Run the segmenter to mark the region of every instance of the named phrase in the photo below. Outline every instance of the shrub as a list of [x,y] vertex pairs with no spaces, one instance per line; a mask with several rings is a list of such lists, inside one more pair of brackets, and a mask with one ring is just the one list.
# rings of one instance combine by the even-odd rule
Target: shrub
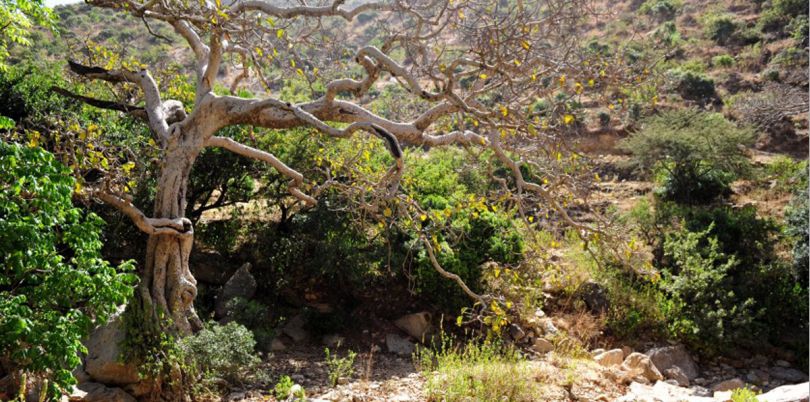
[[224,325],[212,323],[206,328],[194,335],[182,339],[180,345],[184,355],[190,364],[202,373],[205,379],[213,379],[218,378],[233,383],[239,384],[255,375],[255,370],[259,360],[254,354],[255,341],[251,332],[241,324],[231,322]]
[[700,106],[717,100],[718,96],[716,92],[714,81],[703,74],[679,69],[674,69],[669,71],[670,77],[674,84],[675,91],[685,100],[697,102]]
[[758,402],[757,393],[752,390],[748,388],[740,388],[732,391],[731,398],[731,402]]
[[773,0],[772,5],[772,9],[776,12],[781,15],[788,16],[805,16],[809,13],[808,6],[808,2],[803,0]]
[[473,341],[463,345],[459,345],[447,336],[442,335],[440,344],[432,348],[420,348],[415,355],[416,364],[427,378],[425,392],[428,400],[440,400],[449,402],[470,400],[485,401],[507,400],[512,401],[537,401],[538,389],[531,366],[514,349],[491,341],[477,342]]
[[670,260],[669,268],[663,270],[662,288],[668,293],[671,303],[667,313],[672,333],[690,343],[697,348],[712,352],[716,345],[728,345],[756,318],[753,308],[755,300],[740,298],[732,289],[729,273],[738,266],[739,260],[734,256],[728,256],[722,252],[717,238],[709,235],[713,228],[711,224],[706,230],[695,232],[686,230],[673,232],[667,236],[664,245],[665,256]]
[[329,348],[325,348],[325,364],[326,364],[329,382],[333,387],[336,386],[341,378],[349,378],[354,374],[354,370],[353,366],[355,361],[356,353],[350,350],[347,353],[346,357],[340,357],[331,353]]
[[794,184],[795,188],[793,198],[790,203],[785,212],[786,226],[786,233],[794,243],[793,250],[793,263],[795,276],[798,281],[806,290],[808,286],[808,266],[810,259],[810,253],[808,249],[810,242],[810,229],[807,222],[810,221],[810,214],[808,196],[808,170],[807,163],[805,160],[804,167],[796,177],[798,178],[797,183]]
[[52,395],[76,382],[71,372],[80,362],[79,355],[87,351],[80,341],[96,325],[103,324],[132,293],[135,277],[129,273],[134,267],[130,261],[115,268],[100,257],[102,220],[97,216],[74,207],[70,198],[76,185],[68,168],[56,161],[53,155],[37,147],[28,147],[0,141],[0,252],[0,361],[12,362],[10,369],[40,375],[51,380],[49,390]]
[[649,15],[660,21],[669,20],[673,19],[678,11],[682,6],[682,2],[677,0],[646,0],[639,9],[639,12],[645,14]]
[[726,14],[721,14],[719,15],[711,15],[706,18],[704,25],[706,36],[721,45],[725,45],[729,43],[738,29],[739,29],[739,23],[732,15]]
[[800,15],[791,20],[791,22],[787,25],[786,29],[790,32],[791,37],[796,41],[798,45],[803,46],[808,46],[808,37],[810,28],[808,24],[808,17],[805,15]]
[[723,67],[725,68],[730,67],[734,65],[734,58],[729,55],[725,54],[721,55],[719,55],[712,58],[712,65],[719,67]]
[[704,203],[724,193],[728,183],[737,176],[747,173],[751,164],[740,145],[750,145],[754,139],[754,130],[738,128],[718,113],[706,113],[694,110],[679,110],[665,113],[646,119],[643,123],[641,130],[633,133],[620,143],[620,147],[632,154],[632,163],[644,172],[660,171],[664,187],[662,193],[665,198],[690,203]]

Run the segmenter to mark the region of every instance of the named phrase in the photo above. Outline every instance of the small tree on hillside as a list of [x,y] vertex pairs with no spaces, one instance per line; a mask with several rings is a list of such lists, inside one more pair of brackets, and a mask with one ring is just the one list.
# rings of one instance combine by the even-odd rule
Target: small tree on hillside
[[[69,68],[84,79],[109,82],[125,89],[127,102],[96,99],[59,89],[61,93],[99,107],[118,110],[144,120],[159,151],[160,170],[151,217],[131,203],[126,184],[112,177],[85,183],[84,193],[118,208],[149,236],[145,266],[141,268],[137,302],[144,306],[145,319],[158,320],[162,312],[172,319],[171,331],[185,335],[202,326],[192,306],[198,289],[188,265],[194,229],[186,216],[189,174],[199,153],[206,147],[216,147],[269,164],[289,179],[288,191],[302,204],[313,205],[324,191],[335,189],[350,192],[359,212],[382,219],[399,215],[414,222],[425,221],[411,198],[397,191],[403,168],[403,146],[433,147],[456,146],[483,149],[509,174],[499,180],[501,199],[516,203],[520,214],[526,218],[530,202],[536,215],[547,211],[586,236],[601,229],[575,222],[567,208],[584,203],[592,175],[568,145],[580,121],[570,105],[584,98],[622,108],[628,80],[639,83],[647,70],[642,66],[628,66],[619,59],[579,52],[580,26],[589,8],[588,1],[552,0],[482,1],[390,0],[347,3],[343,0],[303,2],[238,1],[183,1],[87,0],[90,5],[121,10],[143,19],[167,22],[183,38],[194,55],[195,95],[190,105],[164,98],[167,79],[159,84],[150,71],[113,63],[103,68],[72,61]],[[241,125],[274,129],[310,127],[325,135],[341,139],[366,132],[382,141],[390,154],[391,167],[387,174],[342,184],[338,178],[312,184],[297,170],[268,152],[219,134],[226,127]],[[386,83],[401,86],[415,104],[412,115],[396,120],[375,113],[361,104],[365,94]],[[317,99],[296,104],[271,94],[274,83],[293,76],[307,81]],[[458,276],[442,269],[436,257],[438,243],[424,232],[419,236],[436,270],[459,285],[475,301],[488,306],[486,298],[471,291]],[[368,43],[350,35],[360,16],[375,16],[377,35]],[[549,104],[541,116],[528,106],[542,98]],[[241,94],[266,88],[264,96],[234,96],[221,93]],[[233,72],[226,83],[222,71],[227,63]],[[97,171],[113,171],[102,166]]]
[[689,203],[710,201],[727,190],[727,186],[733,178],[746,172],[750,164],[745,149],[753,143],[755,132],[750,129],[737,127],[718,113],[708,113],[697,110],[678,110],[651,117],[644,122],[640,130],[632,134],[619,145],[632,154],[632,162],[644,172],[664,171],[664,196],[677,201]]

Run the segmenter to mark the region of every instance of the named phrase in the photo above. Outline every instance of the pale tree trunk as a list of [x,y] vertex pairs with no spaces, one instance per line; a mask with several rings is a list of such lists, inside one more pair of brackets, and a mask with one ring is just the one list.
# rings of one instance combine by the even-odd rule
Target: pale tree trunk
[[[193,242],[193,230],[188,222],[184,233],[163,233],[150,235],[148,240],[145,265],[141,274],[140,295],[146,307],[154,314],[162,313],[172,320],[172,324],[179,334],[186,335],[201,328],[201,323],[194,310],[193,303],[197,293],[196,282],[189,268],[189,257]],[[187,135],[180,136],[176,144],[169,144],[158,181],[154,210],[154,218],[182,219],[186,208],[186,197],[189,175],[195,159],[202,144],[193,131]]]

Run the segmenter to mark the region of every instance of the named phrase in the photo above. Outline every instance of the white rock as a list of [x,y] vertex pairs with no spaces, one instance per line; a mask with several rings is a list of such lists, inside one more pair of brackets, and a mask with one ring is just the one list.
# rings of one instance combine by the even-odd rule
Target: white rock
[[656,381],[663,380],[663,376],[653,363],[651,361],[649,357],[643,354],[637,352],[633,352],[627,357],[622,364],[622,368],[629,372],[634,373],[643,377],[652,382]]
[[411,355],[415,351],[415,347],[414,343],[406,339],[395,334],[386,334],[386,346],[389,352],[394,353],[400,355],[407,356]]
[[723,381],[712,386],[712,390],[716,392],[730,391],[745,387],[745,382],[738,378],[734,378],[727,380]]
[[757,396],[758,402],[806,402],[810,401],[810,383],[806,382],[804,383],[784,386],[776,388],[764,394]]
[[140,381],[137,369],[134,365],[121,363],[122,358],[120,346],[125,337],[125,331],[119,315],[114,317],[105,325],[95,329],[84,343],[87,348],[88,353],[85,359],[84,369],[91,379],[96,382],[105,384],[124,385],[136,383]]
[[662,374],[668,379],[673,380],[677,383],[678,386],[687,387],[689,386],[689,381],[688,377],[684,374],[680,368],[676,366],[664,370]]
[[662,372],[673,367],[678,367],[686,376],[690,381],[698,377],[699,374],[697,366],[686,349],[683,345],[656,348],[649,350],[646,354],[651,360],[658,370]]
[[71,402],[136,402],[136,399],[119,388],[110,388],[98,383],[92,382],[86,382],[74,387],[68,399]]
[[536,352],[542,354],[552,351],[554,348],[553,344],[549,341],[543,338],[537,338],[534,342],[531,349]]
[[606,367],[617,366],[622,364],[624,357],[624,352],[620,349],[611,349],[613,350],[606,351],[594,356],[594,360],[601,365]]
[[421,312],[417,313],[409,314],[401,317],[394,322],[395,326],[402,330],[415,339],[420,340],[426,335],[430,328],[431,313],[427,312]]
[[309,336],[308,332],[303,328],[306,324],[306,320],[303,314],[298,314],[290,319],[285,325],[282,330],[283,333],[291,338],[295,343],[300,343],[306,340]]

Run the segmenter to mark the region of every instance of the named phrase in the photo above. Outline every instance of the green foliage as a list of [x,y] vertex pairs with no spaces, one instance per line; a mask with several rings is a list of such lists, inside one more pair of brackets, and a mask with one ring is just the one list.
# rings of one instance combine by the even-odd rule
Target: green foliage
[[531,367],[514,348],[492,341],[472,341],[465,344],[460,344],[448,336],[443,334],[440,343],[431,348],[420,348],[414,356],[415,362],[428,380],[425,385],[426,399],[431,400],[438,400],[451,402],[472,400],[481,401],[531,401],[538,400],[538,386]]
[[354,367],[353,367],[356,356],[356,352],[349,350],[345,357],[340,357],[336,354],[332,354],[329,348],[325,348],[324,352],[325,354],[325,361],[329,382],[333,387],[336,386],[341,378],[350,378],[354,373]]
[[725,45],[729,43],[736,32],[739,28],[739,23],[732,15],[726,14],[715,14],[705,17],[704,26],[706,36],[721,45]]
[[724,55],[719,55],[712,58],[712,65],[719,67],[727,68],[734,65],[734,58],[727,54],[722,54]]
[[0,0],[0,24],[3,28],[0,32],[0,71],[6,70],[7,66],[5,62],[9,55],[9,48],[15,44],[25,46],[30,45],[29,37],[35,25],[39,25],[45,27],[51,27],[55,21],[50,9],[44,6],[44,0]]
[[216,378],[223,379],[231,383],[239,384],[255,376],[256,368],[259,360],[254,354],[255,341],[251,332],[240,324],[232,322],[224,325],[212,324],[195,335],[183,338],[180,342],[180,346],[189,362],[204,374],[205,378],[211,379]]
[[665,255],[670,261],[668,268],[663,270],[662,288],[667,292],[671,302],[666,315],[669,319],[671,332],[677,336],[705,349],[707,345],[728,345],[755,319],[753,299],[739,297],[731,288],[730,272],[738,267],[739,261],[735,256],[728,256],[722,252],[717,238],[709,235],[713,228],[711,224],[706,230],[695,232],[686,230],[673,232],[667,235],[664,244]]
[[801,46],[807,46],[808,42],[808,35],[810,35],[810,27],[808,23],[808,15],[799,15],[791,20],[791,22],[787,25],[786,30],[790,32],[790,36]]
[[673,19],[678,11],[683,5],[681,0],[646,0],[639,9],[639,12],[653,17],[660,21],[669,20]]
[[806,292],[808,285],[808,275],[810,271],[807,266],[810,264],[810,228],[808,222],[810,222],[810,210],[808,198],[808,171],[807,162],[804,161],[802,170],[796,175],[797,181],[794,186],[794,194],[790,204],[786,209],[785,213],[786,227],[786,233],[793,242],[793,263],[795,276]]
[[96,325],[103,324],[131,294],[135,278],[131,261],[114,267],[100,257],[101,242],[100,231],[103,223],[99,217],[73,206],[71,199],[75,184],[69,169],[57,162],[53,155],[41,149],[0,142],[0,266],[0,360],[11,361],[18,369],[51,377],[51,392],[56,392],[56,387],[66,387],[75,382],[71,370],[80,363],[78,355],[86,350],[79,341]]
[[654,116],[644,121],[641,129],[633,133],[620,143],[620,147],[632,154],[632,163],[643,171],[649,172],[656,171],[660,172],[664,187],[660,194],[666,199],[689,203],[704,203],[724,194],[727,190],[729,182],[748,171],[750,162],[739,145],[750,145],[754,139],[754,131],[746,128],[739,128],[716,113],[706,113],[694,110],[678,110]]
[[274,394],[277,400],[286,400],[290,393],[291,388],[294,384],[293,380],[287,375],[282,375],[274,387]]
[[749,388],[740,388],[732,391],[731,398],[731,402],[758,402],[757,393]]
[[718,99],[714,81],[701,73],[679,69],[671,69],[668,73],[673,84],[675,90],[683,99],[696,102],[702,106]]
[[808,2],[801,0],[772,0],[772,9],[777,13],[781,15],[788,16],[806,16],[808,13]]

